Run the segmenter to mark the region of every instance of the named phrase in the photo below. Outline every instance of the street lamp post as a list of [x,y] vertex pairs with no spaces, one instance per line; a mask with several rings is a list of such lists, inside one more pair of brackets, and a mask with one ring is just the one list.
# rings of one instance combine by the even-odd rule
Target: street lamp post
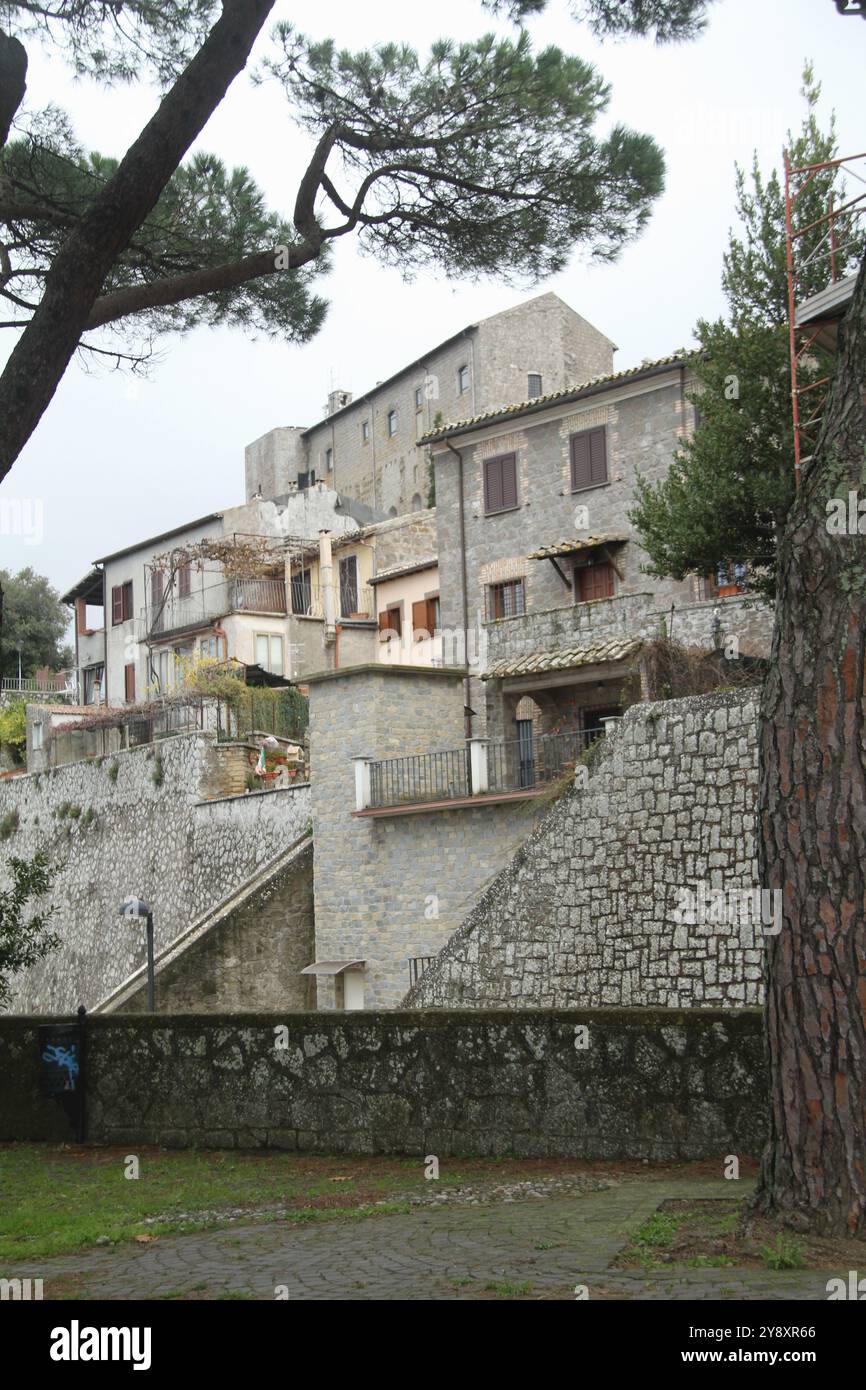
[[126,918],[139,921],[144,920],[146,927],[147,951],[147,1011],[152,1014],[155,1010],[153,920],[153,914],[147,903],[136,897],[131,896],[124,900],[120,908],[120,915]]

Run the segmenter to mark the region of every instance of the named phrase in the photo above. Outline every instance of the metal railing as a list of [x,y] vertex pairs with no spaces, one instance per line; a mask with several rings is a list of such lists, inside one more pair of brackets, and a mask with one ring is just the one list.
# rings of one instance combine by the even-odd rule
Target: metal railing
[[468,748],[457,749],[376,761],[370,764],[370,804],[372,808],[420,802],[462,798],[470,793],[470,768]]
[[43,696],[60,694],[73,696],[76,692],[76,684],[74,675],[60,674],[43,678],[27,677],[0,677],[0,691],[13,694]]
[[554,782],[566,774],[575,770],[577,763],[593,742],[604,735],[604,726],[599,726],[530,738],[488,743],[487,748],[488,791],[495,792],[528,789]]
[[198,588],[193,587],[188,593],[182,595],[173,589],[165,598],[153,596],[151,602],[140,611],[146,634],[166,633],[198,623],[214,621],[230,613],[250,612],[282,615],[288,612],[286,585],[283,579],[266,577],[223,580]]
[[426,969],[436,960],[436,956],[424,956],[426,957],[412,958],[408,959],[410,983],[410,987],[414,987],[418,982]]
[[552,783],[573,771],[588,748],[606,732],[603,725],[511,741],[491,741],[486,744],[486,787],[473,788],[469,747],[370,762],[370,809],[460,799],[478,793],[494,794],[532,789]]
[[[353,613],[372,619],[377,615],[376,597],[372,586],[341,585],[334,583],[335,618],[350,618]],[[293,576],[288,586],[289,606],[288,610],[292,615],[320,618],[324,617],[324,606],[321,586],[303,582],[300,576]]]

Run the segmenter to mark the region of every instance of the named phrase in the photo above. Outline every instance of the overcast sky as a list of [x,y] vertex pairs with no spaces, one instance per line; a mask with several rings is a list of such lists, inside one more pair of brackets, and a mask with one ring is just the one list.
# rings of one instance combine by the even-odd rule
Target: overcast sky
[[[337,244],[333,273],[318,282],[331,307],[322,332],[304,348],[246,339],[237,331],[202,331],[162,342],[162,359],[147,381],[71,367],[33,438],[0,490],[0,499],[19,499],[41,509],[42,535],[38,543],[0,533],[0,566],[15,570],[30,564],[63,591],[84,573],[94,558],[213,510],[243,502],[243,445],[277,425],[314,423],[332,385],[361,392],[467,324],[544,290],[553,290],[618,344],[616,364],[621,369],[692,343],[695,319],[721,313],[720,264],[733,216],[735,162],[749,162],[755,148],[765,169],[780,165],[786,129],[801,125],[800,72],[810,57],[823,86],[823,115],[836,108],[840,150],[849,155],[866,148],[863,95],[866,22],[837,15],[833,0],[719,0],[706,36],[696,43],[659,49],[644,41],[597,44],[569,17],[565,0],[550,0],[548,14],[530,24],[537,46],[551,42],[591,60],[613,85],[609,117],[653,135],[667,153],[667,186],[646,232],[613,266],[588,267],[576,252],[564,273],[520,292],[491,282],[450,284],[430,275],[409,284],[357,252],[347,239]],[[252,88],[246,75],[238,80],[198,142],[230,163],[249,166],[275,208],[288,215],[310,141],[294,127],[277,88]],[[443,34],[467,40],[495,27],[474,0],[441,0],[434,6],[321,0],[297,21],[309,33],[357,50],[383,40],[403,39],[422,51]],[[47,59],[31,50],[28,100],[33,109],[52,99],[70,112],[79,140],[105,154],[120,156],[154,109],[155,93],[147,88],[105,90],[72,80],[60,61]],[[291,0],[278,0],[276,15],[292,17]],[[10,345],[0,340],[0,361]]]

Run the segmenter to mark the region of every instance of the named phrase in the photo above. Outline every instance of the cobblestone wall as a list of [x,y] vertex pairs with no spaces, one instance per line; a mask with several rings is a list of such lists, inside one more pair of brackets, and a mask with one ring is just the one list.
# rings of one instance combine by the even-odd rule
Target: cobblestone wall
[[[756,1154],[764,1141],[766,1084],[761,1019],[758,1011],[587,1010],[583,1012],[291,1014],[95,1018],[87,1022],[87,1124],[91,1142],[249,1148],[265,1146],[293,1151],[613,1159],[688,1160],[729,1153]],[[57,1104],[40,1095],[37,1019],[0,1020],[0,1141],[68,1138],[69,1125]]]
[[[755,845],[757,774],[757,704],[754,695],[727,693],[631,707],[611,737],[591,750],[585,787],[571,786],[489,889],[405,1002],[411,1007],[572,1007],[615,1005],[686,1007],[755,1005],[760,1001],[764,926],[741,921],[744,892],[758,887]],[[695,924],[679,921],[685,888],[695,892]],[[714,909],[697,909],[701,883]],[[709,898],[710,888],[726,892],[725,900]],[[737,920],[700,922],[710,915]]]
[[0,845],[0,880],[8,881],[8,856],[28,857],[43,848],[57,871],[52,890],[55,927],[62,945],[36,966],[12,978],[13,993],[8,1006],[11,1012],[51,1012],[95,1005],[144,962],[145,934],[119,917],[119,905],[130,893],[145,898],[153,908],[156,950],[160,951],[202,914],[239,886],[255,869],[302,834],[310,819],[309,786],[203,803],[199,799],[212,773],[213,737],[194,733],[98,759],[0,783],[0,819],[17,816],[17,826]]

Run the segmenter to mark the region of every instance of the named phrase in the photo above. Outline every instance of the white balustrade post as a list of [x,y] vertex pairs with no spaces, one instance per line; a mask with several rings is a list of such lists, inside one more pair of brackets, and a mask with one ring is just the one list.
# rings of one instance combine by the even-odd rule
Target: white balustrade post
[[469,739],[470,771],[472,790],[473,794],[486,793],[488,788],[487,739],[473,737]]
[[371,803],[371,759],[366,755],[357,755],[352,758],[355,768],[355,791],[356,811],[361,811],[370,807]]

